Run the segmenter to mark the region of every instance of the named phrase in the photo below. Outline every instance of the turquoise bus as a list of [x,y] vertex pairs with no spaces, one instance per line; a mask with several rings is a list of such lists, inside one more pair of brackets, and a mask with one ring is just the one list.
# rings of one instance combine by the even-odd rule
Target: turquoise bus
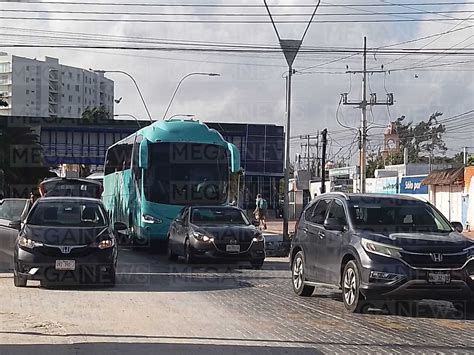
[[163,245],[167,240],[168,227],[183,207],[189,205],[224,205],[230,202],[230,174],[240,172],[240,154],[236,146],[224,140],[220,133],[196,120],[171,119],[166,121],[158,121],[140,130],[109,147],[105,156],[102,199],[112,221],[125,223],[128,227],[128,240],[138,246],[148,246],[156,242]]

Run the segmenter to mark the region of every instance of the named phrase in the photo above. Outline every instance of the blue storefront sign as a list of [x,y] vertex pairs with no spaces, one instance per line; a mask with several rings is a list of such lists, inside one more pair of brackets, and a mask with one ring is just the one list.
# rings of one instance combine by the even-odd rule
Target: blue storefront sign
[[422,186],[422,181],[427,177],[425,176],[414,176],[412,177],[404,177],[401,179],[400,186],[400,193],[403,194],[422,194],[426,195],[429,193],[428,188],[428,186]]

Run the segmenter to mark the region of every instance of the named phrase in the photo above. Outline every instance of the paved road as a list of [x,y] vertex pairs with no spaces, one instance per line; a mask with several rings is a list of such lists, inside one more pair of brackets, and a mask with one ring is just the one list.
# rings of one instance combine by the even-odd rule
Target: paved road
[[418,316],[389,315],[379,312],[363,315],[345,314],[338,289],[320,287],[312,298],[299,298],[292,293],[286,259],[269,259],[262,270],[253,270],[246,265],[188,266],[181,263],[168,263],[164,256],[122,249],[120,254],[119,283],[114,289],[41,289],[34,285],[25,289],[14,288],[11,275],[3,273],[0,281],[0,354],[34,353],[77,354],[102,353],[129,354],[182,354],[187,353],[210,354],[244,354],[393,353],[474,353],[474,321],[457,312],[447,303],[426,303],[415,310]]

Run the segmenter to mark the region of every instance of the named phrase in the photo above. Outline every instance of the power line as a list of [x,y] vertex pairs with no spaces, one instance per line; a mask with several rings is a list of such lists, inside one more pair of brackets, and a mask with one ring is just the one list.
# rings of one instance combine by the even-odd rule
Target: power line
[[[204,23],[213,24],[268,24],[272,22],[265,20],[193,20],[185,19],[181,20],[155,19],[109,19],[87,18],[64,18],[42,17],[26,17],[0,16],[0,19],[5,20],[17,20],[40,21],[61,21],[84,22],[106,22],[129,23],[167,23],[206,24]],[[452,21],[459,21],[456,19],[424,18],[414,19],[408,18],[410,19],[371,19],[349,20],[317,20],[318,24],[352,23],[389,23],[412,22],[429,22]],[[302,23],[307,24],[307,20],[275,20],[274,23],[287,24],[295,24]],[[467,21],[471,17],[460,20]]]
[[[126,6],[149,7],[189,7],[222,8],[264,8],[264,5],[260,4],[194,4],[184,3],[180,4],[172,3],[164,3],[160,4],[156,3],[137,3],[115,2],[84,2],[62,1],[21,0],[0,0],[0,3],[38,4],[70,5],[85,6],[83,5],[104,6]],[[453,1],[451,2],[434,2],[412,3],[401,3],[396,5],[387,3],[359,4],[321,4],[320,7],[329,7],[336,8],[352,6],[353,7],[383,7],[406,6],[425,6],[468,5],[474,4],[474,1]],[[273,5],[269,5],[270,8],[314,8],[314,4],[275,4]]]
[[[147,12],[114,11],[113,12],[107,11],[75,10],[42,10],[20,9],[0,9],[0,12],[17,13],[33,13],[62,14],[72,14],[105,15],[109,16],[113,15],[146,16],[192,16],[196,17],[200,16],[209,17],[266,17],[266,14],[250,13],[223,13],[219,12],[207,13],[191,12],[185,13]],[[370,12],[359,13],[318,13],[318,17],[321,16],[382,16],[407,15],[423,15],[427,12],[421,11],[399,12]],[[273,17],[293,17],[310,16],[312,13],[274,13]],[[436,14],[460,14],[473,13],[469,10],[444,10],[440,11],[437,11]],[[456,17],[452,19],[458,20]]]

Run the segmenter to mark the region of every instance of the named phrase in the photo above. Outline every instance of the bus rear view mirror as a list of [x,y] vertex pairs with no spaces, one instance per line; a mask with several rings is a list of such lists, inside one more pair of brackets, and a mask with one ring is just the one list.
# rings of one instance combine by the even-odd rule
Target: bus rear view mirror
[[147,169],[148,167],[148,142],[146,139],[142,139],[144,140],[140,143],[139,166],[140,168]]

